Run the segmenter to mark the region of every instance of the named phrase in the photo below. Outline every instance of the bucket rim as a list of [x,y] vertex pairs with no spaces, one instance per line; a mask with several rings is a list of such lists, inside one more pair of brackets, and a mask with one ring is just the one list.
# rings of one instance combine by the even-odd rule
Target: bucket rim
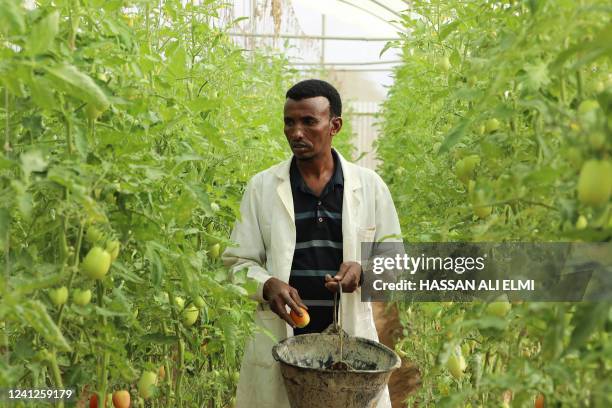
[[311,336],[330,336],[337,337],[337,335],[317,333],[310,333],[287,337],[280,341],[272,347],[272,353],[274,360],[280,363],[297,368],[316,372],[335,373],[342,373],[347,372],[353,374],[379,374],[391,372],[401,366],[401,359],[395,351],[383,344],[367,338],[356,336],[349,336],[353,339],[356,339],[381,348],[391,353],[395,360],[393,364],[389,369],[383,370],[365,370],[343,371],[338,371],[320,368],[310,367],[306,367],[284,361],[280,357],[277,350],[281,345],[296,337]]

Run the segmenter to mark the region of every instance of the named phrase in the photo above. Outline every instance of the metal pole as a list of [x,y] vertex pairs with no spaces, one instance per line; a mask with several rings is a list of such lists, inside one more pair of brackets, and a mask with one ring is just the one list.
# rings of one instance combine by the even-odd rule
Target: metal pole
[[[250,14],[251,22],[251,34],[255,34],[256,32],[256,10],[257,0],[251,0]],[[251,49],[256,49],[256,40],[254,35],[250,38],[252,39],[251,44]]]
[[355,62],[327,62],[323,64],[320,62],[305,62],[293,61],[289,64],[299,66],[320,65],[331,66],[329,65],[340,66],[365,65],[374,65],[395,64],[399,64],[404,61],[398,60],[390,60],[388,61],[377,61]]
[[324,66],[325,62],[325,45],[326,25],[326,15],[322,13],[322,19],[321,24],[322,22],[321,33],[321,53],[320,62],[322,67]]
[[[337,68],[335,68],[331,67],[326,69],[332,70],[335,72],[393,72],[394,70],[395,69],[387,68],[363,68],[347,69],[341,68],[343,69],[335,69]],[[318,71],[322,69],[320,68],[306,68],[304,69],[299,69],[300,71],[304,71],[308,72],[313,71]]]
[[315,36],[309,35],[277,34],[251,33],[247,33],[231,32],[226,34],[230,36],[247,37],[276,38],[291,39],[325,40],[334,41],[348,41],[381,42],[398,41],[402,38],[394,37],[375,37],[341,36]]

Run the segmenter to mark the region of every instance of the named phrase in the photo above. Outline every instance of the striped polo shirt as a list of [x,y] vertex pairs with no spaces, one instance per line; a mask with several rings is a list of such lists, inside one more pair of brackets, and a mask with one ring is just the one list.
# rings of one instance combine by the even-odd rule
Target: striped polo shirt
[[322,331],[333,322],[333,293],[324,287],[326,273],[335,277],[343,260],[342,213],[344,179],[342,169],[336,152],[332,150],[334,162],[334,173],[318,198],[305,183],[299,171],[294,157],[291,163],[290,174],[295,216],[296,236],[296,243],[289,282],[291,286],[297,289],[303,301],[309,308],[310,324],[302,329],[294,329],[295,335]]

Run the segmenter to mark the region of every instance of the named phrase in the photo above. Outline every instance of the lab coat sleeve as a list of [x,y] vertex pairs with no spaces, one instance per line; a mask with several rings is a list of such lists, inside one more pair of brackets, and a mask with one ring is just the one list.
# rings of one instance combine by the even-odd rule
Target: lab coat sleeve
[[378,242],[382,240],[385,242],[402,242],[402,237],[400,225],[396,209],[389,189],[380,176],[376,175],[376,228],[375,241]]
[[225,266],[231,268],[233,273],[244,268],[248,268],[247,277],[253,279],[257,282],[257,289],[253,297],[257,302],[265,302],[263,295],[263,284],[271,277],[265,269],[266,259],[266,250],[260,226],[260,219],[259,215],[262,190],[262,177],[256,176],[247,184],[240,207],[240,217],[236,222],[230,238],[234,245],[227,248],[222,255],[222,259]]

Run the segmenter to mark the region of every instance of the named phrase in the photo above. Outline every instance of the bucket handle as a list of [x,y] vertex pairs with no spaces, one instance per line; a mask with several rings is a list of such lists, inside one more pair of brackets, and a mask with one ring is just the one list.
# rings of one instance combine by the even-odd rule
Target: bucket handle
[[[339,301],[338,299],[338,292],[342,297],[342,287],[340,282],[338,282],[338,291],[334,292],[334,300],[333,321],[334,327],[339,331],[341,330],[342,326],[341,302],[341,298]],[[340,325],[338,325],[338,320],[340,321]]]

